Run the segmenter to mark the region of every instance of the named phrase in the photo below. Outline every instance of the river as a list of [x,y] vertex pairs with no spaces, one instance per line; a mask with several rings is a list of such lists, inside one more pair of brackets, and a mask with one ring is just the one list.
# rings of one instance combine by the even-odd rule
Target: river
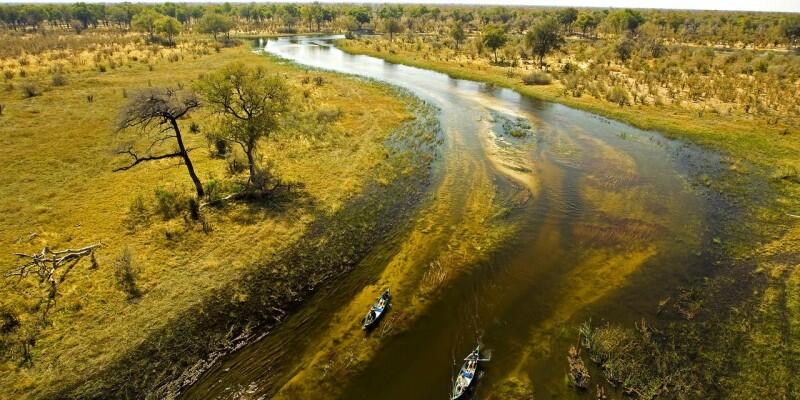
[[[578,395],[565,384],[567,348],[577,342],[576,326],[591,318],[596,324],[606,321],[632,325],[635,320],[655,318],[659,301],[675,294],[675,290],[705,272],[714,256],[709,245],[720,228],[723,204],[697,177],[719,169],[720,157],[695,147],[586,112],[525,97],[514,91],[341,51],[326,37],[295,37],[264,41],[262,50],[302,65],[362,76],[401,87],[437,107],[444,138],[441,153],[429,191],[415,219],[403,225],[389,241],[373,251],[352,274],[320,290],[304,306],[273,331],[218,363],[182,394],[184,398],[244,399],[257,398],[310,399],[447,399],[455,364],[480,340],[491,356],[477,385],[476,398],[503,398],[496,393],[511,382],[533,389],[538,397],[572,398]],[[394,292],[393,306],[377,330],[368,336],[359,329],[359,319],[385,286]]]

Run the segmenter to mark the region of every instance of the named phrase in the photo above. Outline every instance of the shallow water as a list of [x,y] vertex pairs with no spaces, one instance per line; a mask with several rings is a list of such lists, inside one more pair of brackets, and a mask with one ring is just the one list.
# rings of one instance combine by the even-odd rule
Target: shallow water
[[[707,246],[720,224],[720,205],[712,194],[694,182],[695,173],[712,173],[721,164],[717,155],[588,113],[524,97],[516,92],[416,68],[393,64],[371,57],[349,55],[333,47],[329,37],[275,39],[264,43],[263,50],[303,65],[354,74],[398,85],[439,108],[445,141],[428,198],[421,204],[418,216],[367,257],[352,274],[323,289],[275,331],[220,362],[184,393],[184,398],[446,399],[455,365],[479,339],[492,355],[477,386],[476,397],[489,398],[511,379],[534,388],[537,397],[577,397],[565,384],[567,348],[578,340],[575,326],[589,318],[624,323],[655,317],[657,303],[704,270],[715,255],[708,253]],[[367,336],[358,328],[360,317],[385,286],[394,292],[393,306],[377,331]]]

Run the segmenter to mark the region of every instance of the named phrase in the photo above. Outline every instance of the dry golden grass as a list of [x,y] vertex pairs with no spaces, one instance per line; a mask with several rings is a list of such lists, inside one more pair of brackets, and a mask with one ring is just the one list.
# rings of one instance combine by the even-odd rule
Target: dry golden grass
[[[208,292],[234,280],[254,262],[279,250],[301,234],[317,213],[330,213],[358,192],[384,155],[383,141],[394,127],[411,117],[405,105],[386,87],[332,74],[312,73],[326,77],[324,86],[303,85],[307,72],[239,47],[172,62],[161,56],[150,57],[152,70],[142,62],[123,63],[126,67],[101,73],[92,68],[75,70],[65,86],[50,87],[40,96],[25,99],[17,90],[0,91],[0,103],[7,106],[0,120],[0,212],[2,216],[0,264],[5,271],[17,263],[12,253],[35,251],[45,245],[62,249],[100,241],[105,245],[98,253],[99,270],[89,270],[88,263],[77,267],[63,285],[51,316],[52,323],[39,334],[31,367],[20,367],[12,359],[0,364],[0,398],[36,398],[45,389],[77,381],[104,368],[186,308],[201,301]],[[182,84],[187,87],[203,73],[235,60],[264,65],[269,70],[286,75],[290,83],[307,94],[315,109],[341,109],[341,117],[299,140],[285,135],[261,147],[264,156],[276,163],[277,173],[285,179],[304,184],[306,201],[266,206],[230,205],[222,209],[209,208],[204,214],[212,230],[205,234],[200,224],[177,219],[166,221],[154,213],[154,189],[161,188],[188,194],[193,193],[184,167],[168,160],[142,165],[125,172],[112,173],[112,167],[125,161],[114,157],[113,122],[127,92],[144,87]],[[210,157],[203,134],[187,134],[192,121],[209,130],[207,115],[202,110],[183,122],[195,167],[202,180],[226,178],[226,161]],[[111,264],[127,246],[140,272],[136,283],[144,295],[132,303],[116,285]],[[0,288],[3,304],[19,311],[30,311],[40,292],[34,281],[3,280]],[[132,231],[128,229],[129,206],[141,196],[149,215],[147,222]],[[21,312],[22,327],[30,323],[35,313]],[[37,70],[46,71],[59,61],[43,63],[36,61]],[[310,123],[294,129],[312,130]],[[361,104],[371,104],[368,115]],[[114,54],[132,54],[124,48]]]

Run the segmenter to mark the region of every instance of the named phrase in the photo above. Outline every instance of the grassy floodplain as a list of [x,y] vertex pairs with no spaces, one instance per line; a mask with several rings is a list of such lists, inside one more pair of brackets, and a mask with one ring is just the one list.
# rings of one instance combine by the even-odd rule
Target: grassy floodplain
[[[234,294],[233,303],[246,303],[249,287],[236,283],[266,260],[275,260],[308,236],[315,220],[339,215],[371,185],[389,186],[403,176],[414,175],[432,159],[416,160],[410,156],[416,149],[388,152],[385,142],[391,136],[400,141],[409,131],[402,126],[415,118],[413,102],[387,87],[335,74],[310,72],[252,52],[248,45],[221,49],[205,38],[189,39],[172,49],[144,45],[139,37],[103,43],[97,52],[88,48],[71,58],[55,58],[46,51],[25,61],[26,77],[6,80],[0,98],[5,110],[0,120],[0,136],[6,150],[1,159],[3,225],[0,238],[4,244],[0,262],[8,267],[18,262],[12,252],[36,252],[46,245],[55,248],[77,247],[96,242],[104,244],[97,254],[97,268],[79,264],[62,286],[47,326],[37,333],[30,366],[19,365],[15,335],[4,335],[3,350],[10,356],[2,362],[2,398],[45,398],[59,394],[73,397],[141,393],[160,385],[191,364],[191,350],[177,359],[182,362],[158,377],[146,372],[125,383],[126,377],[136,360],[147,361],[147,350],[170,351],[150,344],[167,328],[192,328],[177,321],[190,319],[205,307],[220,306],[209,298]],[[183,210],[168,218],[158,212],[157,189],[183,199],[190,197],[192,187],[183,167],[170,159],[114,173],[111,169],[126,161],[112,154],[119,139],[112,128],[118,111],[128,95],[148,86],[191,86],[196,79],[234,60],[261,66],[284,77],[293,86],[299,111],[288,131],[263,144],[263,155],[275,164],[275,173],[296,188],[264,204],[232,203],[203,210],[203,221],[192,221]],[[195,166],[204,183],[215,182],[223,191],[236,180],[229,175],[227,160],[215,157],[203,131],[213,129],[203,109],[181,123],[186,129],[196,123],[200,133],[186,135]],[[13,315],[24,329],[36,316],[38,293],[35,281],[6,279],[2,286],[3,312]],[[296,286],[309,277],[322,281],[342,268],[333,261],[327,270],[300,277],[284,269],[274,272],[273,308],[280,308],[303,297]],[[118,286],[113,264],[127,248],[132,258],[137,296],[130,298]],[[63,84],[53,85],[49,78],[53,64],[66,64]],[[180,345],[183,334],[186,348],[191,348],[192,332],[177,332],[172,345]],[[42,93],[28,98],[23,94],[23,85],[35,85]],[[405,179],[408,188],[400,198],[411,198],[415,185]],[[364,230],[373,225],[369,213],[362,214]],[[361,106],[362,102],[375,106],[368,112]],[[355,258],[360,250],[351,249],[348,254]]]

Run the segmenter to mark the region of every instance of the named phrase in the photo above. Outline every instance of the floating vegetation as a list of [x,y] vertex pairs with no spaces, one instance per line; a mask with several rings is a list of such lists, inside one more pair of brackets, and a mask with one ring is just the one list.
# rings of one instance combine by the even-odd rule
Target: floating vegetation
[[518,139],[529,137],[532,137],[535,133],[534,129],[527,119],[520,117],[512,117],[496,111],[491,112],[493,122],[494,122],[497,129],[496,130],[500,135],[508,137],[509,136]]

